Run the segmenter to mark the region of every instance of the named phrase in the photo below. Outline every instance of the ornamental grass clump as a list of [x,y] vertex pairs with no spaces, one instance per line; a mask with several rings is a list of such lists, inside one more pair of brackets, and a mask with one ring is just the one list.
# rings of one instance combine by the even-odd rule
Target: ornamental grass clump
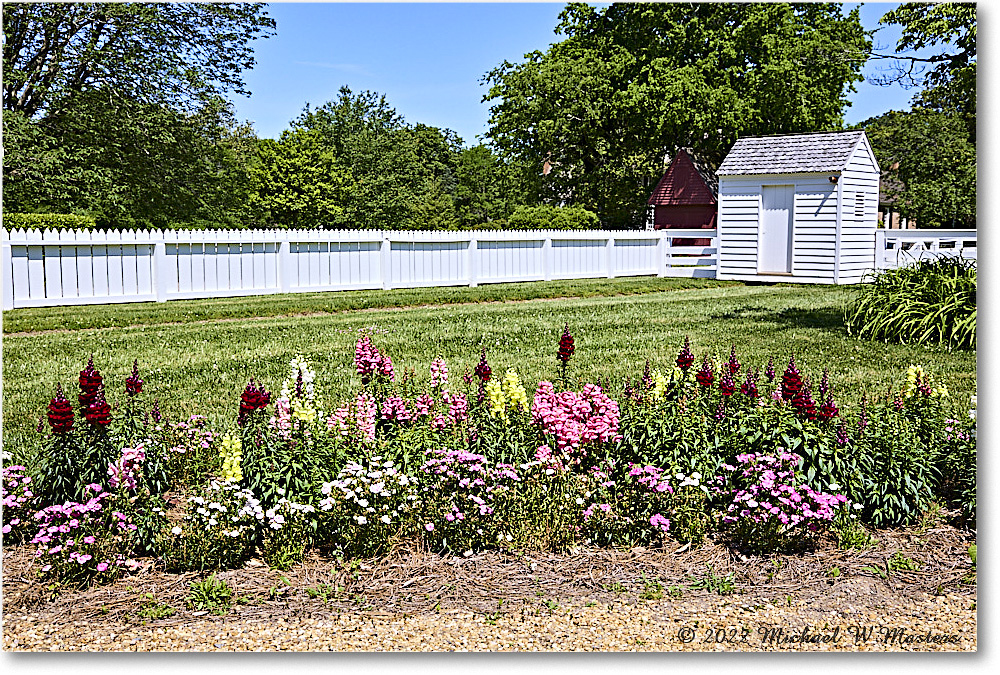
[[417,480],[401,471],[392,461],[375,455],[362,457],[357,461],[348,462],[333,481],[323,483],[321,489],[323,497],[319,503],[320,514],[318,540],[321,545],[342,553],[367,557],[387,554],[405,530],[417,501]]
[[862,339],[909,344],[939,344],[951,349],[976,349],[977,277],[976,262],[953,256],[943,256],[932,260],[921,260],[914,264],[878,273],[872,283],[855,286],[853,301],[845,312],[845,324],[849,334]]
[[798,549],[808,544],[833,521],[839,507],[848,501],[846,495],[821,493],[814,490],[796,474],[802,459],[798,454],[781,451],[774,454],[739,454],[736,459],[737,464],[723,464],[714,489],[714,499],[721,511],[721,524],[732,542],[741,549],[762,553]]

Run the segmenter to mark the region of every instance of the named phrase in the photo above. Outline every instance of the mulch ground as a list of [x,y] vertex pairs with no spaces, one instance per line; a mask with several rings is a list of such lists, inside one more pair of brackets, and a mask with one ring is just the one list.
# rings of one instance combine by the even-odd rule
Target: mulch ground
[[[410,548],[378,560],[346,562],[311,552],[302,564],[287,572],[272,571],[258,561],[216,575],[233,589],[234,603],[225,615],[191,610],[186,604],[190,583],[206,575],[164,573],[150,559],[142,569],[110,585],[77,591],[64,589],[55,594],[34,576],[31,546],[5,547],[3,554],[4,650],[55,650],[534,650],[763,650],[788,649],[871,650],[976,650],[976,584],[967,550],[976,533],[941,524],[932,528],[876,532],[877,546],[865,551],[843,551],[828,540],[808,553],[748,557],[712,540],[692,550],[633,550],[581,549],[568,554],[487,552],[467,557],[446,557]],[[916,570],[889,570],[889,561],[897,551],[917,564]],[[151,606],[173,608],[171,616],[152,617]]]

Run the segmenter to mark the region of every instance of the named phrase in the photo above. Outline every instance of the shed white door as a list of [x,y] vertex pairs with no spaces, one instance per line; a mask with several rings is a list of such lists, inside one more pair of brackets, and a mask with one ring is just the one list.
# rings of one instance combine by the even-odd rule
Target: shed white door
[[786,274],[791,273],[793,235],[792,234],[794,205],[794,186],[790,185],[762,186],[762,211],[760,220],[758,258],[758,272]]

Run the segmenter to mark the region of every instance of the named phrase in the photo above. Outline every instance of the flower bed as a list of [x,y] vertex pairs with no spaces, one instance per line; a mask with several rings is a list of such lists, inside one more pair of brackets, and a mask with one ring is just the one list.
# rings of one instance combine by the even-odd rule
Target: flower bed
[[[124,382],[121,401],[113,406],[105,394],[106,381],[91,360],[80,374],[76,408],[60,387],[48,408],[48,427],[38,465],[4,469],[4,537],[27,540],[39,548],[40,573],[81,584],[112,578],[139,555],[156,556],[171,570],[237,567],[257,552],[273,567],[287,570],[311,545],[343,555],[381,555],[402,541],[419,541],[432,550],[467,555],[480,550],[568,549],[579,543],[606,546],[692,544],[714,535],[736,549],[759,552],[802,549],[828,533],[846,541],[865,525],[881,527],[912,523],[935,500],[960,508],[967,524],[975,519],[975,424],[920,368],[911,368],[904,386],[882,399],[845,411],[837,403],[827,370],[813,380],[791,357],[780,375],[772,361],[762,368],[741,363],[734,345],[726,360],[705,353],[698,361],[687,339],[670,368],[647,367],[614,397],[606,383],[569,384],[575,344],[567,326],[554,353],[562,386],[541,380],[531,396],[513,367],[493,369],[484,350],[476,368],[456,380],[441,357],[432,361],[426,379],[408,371],[398,377],[395,364],[366,334],[358,340],[353,359],[363,387],[347,400],[323,400],[321,379],[302,357],[294,359],[276,397],[266,384],[251,380],[235,405],[229,429],[210,429],[197,414],[184,423],[166,420],[145,401],[137,362]],[[163,495],[172,489],[184,492],[184,516],[170,523]]]

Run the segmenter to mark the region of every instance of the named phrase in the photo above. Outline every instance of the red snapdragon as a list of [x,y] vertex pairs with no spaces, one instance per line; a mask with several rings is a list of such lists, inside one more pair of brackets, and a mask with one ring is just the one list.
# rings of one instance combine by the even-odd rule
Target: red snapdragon
[[134,362],[131,375],[125,381],[127,395],[134,396],[140,394],[142,390],[144,382],[139,376],[137,358]]
[[98,389],[103,385],[103,378],[94,366],[93,357],[91,356],[85,369],[80,372],[79,379],[80,392],[78,396],[79,403],[82,410],[86,411],[95,400]]
[[72,406],[70,402],[65,396],[60,383],[57,387],[56,395],[50,402],[48,406],[48,422],[54,433],[64,433],[68,432],[72,429],[74,422],[74,415]]
[[684,371],[686,372],[692,365],[694,361],[694,356],[690,349],[690,344],[689,339],[686,335],[684,344],[676,359],[676,365]]

